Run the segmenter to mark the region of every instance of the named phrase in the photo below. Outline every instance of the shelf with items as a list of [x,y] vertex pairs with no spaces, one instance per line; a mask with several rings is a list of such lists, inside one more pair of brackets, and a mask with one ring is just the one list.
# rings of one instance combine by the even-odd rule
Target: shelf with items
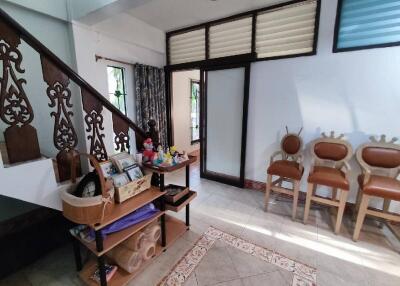
[[[157,244],[154,256],[150,259],[142,264],[140,268],[136,271],[132,273],[128,273],[128,272],[119,267],[116,272],[107,284],[109,286],[122,286],[126,285],[146,268],[153,260],[153,259],[157,257],[162,253],[163,249],[161,245]],[[99,284],[91,278],[91,277],[96,270],[98,266],[96,260],[90,260],[80,272],[79,275],[81,279],[86,285],[93,286],[98,286]]]
[[162,216],[166,212],[162,211],[158,211],[158,212],[148,219],[138,223],[123,230],[108,235],[103,241],[103,251],[97,251],[96,241],[88,242],[80,238],[75,236],[83,245],[91,251],[97,256],[102,256],[113,248],[133,235],[146,227],[155,221]]
[[185,223],[188,229],[190,225],[190,204],[193,199],[197,196],[196,192],[190,190],[190,165],[197,160],[195,156],[188,155],[188,160],[184,161],[172,166],[157,166],[150,163],[143,163],[143,167],[144,167],[154,172],[159,174],[160,178],[160,189],[162,192],[166,191],[167,186],[165,186],[165,174],[173,172],[183,168],[185,168],[185,186],[175,186],[180,187],[184,190],[189,190],[188,194],[182,202],[179,204],[164,203],[167,210],[177,212],[181,210],[185,207],[186,215],[186,221]]
[[149,189],[124,202],[121,204],[115,204],[111,213],[103,219],[102,223],[98,224],[90,225],[94,230],[99,230],[114,222],[123,217],[129,214],[135,210],[140,208],[163,196],[166,192],[161,192],[159,188],[155,187],[150,187]]
[[[166,215],[166,237],[167,243],[165,247],[162,247],[160,243],[157,243],[155,253],[151,259],[142,264],[140,268],[136,271],[132,273],[127,272],[121,268],[118,268],[117,271],[107,284],[109,286],[121,286],[126,285],[139,274],[156,258],[167,248],[170,246],[186,232],[187,228],[185,223],[171,216]],[[90,260],[83,268],[80,272],[79,275],[83,282],[90,286],[100,285],[94,281],[91,277],[96,270],[98,266],[97,262],[94,260]]]
[[197,193],[194,191],[189,190],[188,194],[184,196],[174,203],[166,203],[165,206],[166,210],[177,212],[181,211],[183,208],[190,204],[193,199],[197,197]]
[[193,163],[197,160],[195,156],[192,156],[188,155],[188,160],[187,160],[171,166],[161,166],[155,165],[151,163],[147,162],[143,163],[143,167],[144,167],[153,171],[157,173],[162,174],[169,173],[180,169],[184,167],[188,166]]

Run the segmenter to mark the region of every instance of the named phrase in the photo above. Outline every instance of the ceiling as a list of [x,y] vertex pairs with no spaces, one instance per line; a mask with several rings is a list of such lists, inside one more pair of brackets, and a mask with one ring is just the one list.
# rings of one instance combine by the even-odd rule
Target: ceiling
[[270,6],[270,5],[282,2],[287,2],[287,0],[206,0],[149,0],[131,9],[123,11],[163,31],[169,31],[217,19],[255,9]]

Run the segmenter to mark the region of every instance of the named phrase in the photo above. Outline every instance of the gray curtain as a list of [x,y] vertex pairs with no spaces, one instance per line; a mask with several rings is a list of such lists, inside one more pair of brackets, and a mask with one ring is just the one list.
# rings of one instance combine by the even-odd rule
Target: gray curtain
[[135,91],[136,101],[136,114],[138,126],[147,132],[149,129],[148,123],[151,118],[157,122],[157,128],[159,132],[160,139],[160,143],[163,147],[168,145],[167,138],[167,120],[165,86],[165,77],[164,70],[159,68],[140,64],[135,64],[134,67]]

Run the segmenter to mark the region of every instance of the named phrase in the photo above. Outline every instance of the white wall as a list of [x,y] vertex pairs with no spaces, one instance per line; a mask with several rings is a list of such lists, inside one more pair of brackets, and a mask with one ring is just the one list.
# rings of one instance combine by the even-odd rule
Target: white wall
[[[107,64],[118,66],[126,67],[127,97],[127,106],[128,116],[135,122],[134,101],[134,87],[133,70],[131,65],[122,65],[116,62],[111,62],[100,60],[96,62],[95,58],[95,54],[105,57],[131,63],[141,63],[159,67],[163,67],[165,63],[165,54],[158,51],[164,51],[164,34],[160,31],[138,20],[126,15],[124,23],[119,22],[118,18],[124,16],[120,15],[119,16],[90,27],[78,22],[73,22],[73,31],[76,55],[78,73],[103,95],[108,97],[107,71]],[[105,118],[104,123],[106,135],[105,142],[108,153],[113,154],[114,150],[111,114],[107,111],[103,113]],[[125,39],[121,40],[124,36],[121,31],[125,31],[126,35]],[[131,143],[135,142],[132,138]]]
[[200,70],[190,70],[192,71],[173,72],[173,106],[172,110],[173,114],[173,129],[174,143],[178,148],[180,150],[184,150],[190,153],[191,152],[199,149],[200,147],[198,143],[193,145],[191,144],[190,113],[190,97],[191,93],[190,80],[200,80]]
[[[303,138],[306,143],[319,136],[321,132],[334,130],[345,134],[355,149],[360,143],[368,141],[370,135],[386,134],[390,137],[400,135],[398,125],[399,120],[400,88],[398,77],[400,70],[400,48],[396,47],[332,54],[333,39],[337,0],[322,1],[321,21],[319,35],[318,52],[316,56],[252,63],[247,145],[246,178],[266,182],[266,167],[273,151],[278,149],[279,140],[284,134],[286,124],[293,132],[304,126]],[[357,192],[356,175],[361,171],[353,160],[352,165],[353,169],[350,201],[354,201]],[[306,190],[305,182],[302,186],[302,191]],[[305,169],[305,178],[308,173],[308,168]],[[306,151],[307,159],[310,151]]]
[[67,21],[68,17],[67,4],[68,0],[33,0],[35,1],[29,0],[3,0],[3,2],[8,2],[11,4],[17,5],[28,9],[37,12],[62,20]]

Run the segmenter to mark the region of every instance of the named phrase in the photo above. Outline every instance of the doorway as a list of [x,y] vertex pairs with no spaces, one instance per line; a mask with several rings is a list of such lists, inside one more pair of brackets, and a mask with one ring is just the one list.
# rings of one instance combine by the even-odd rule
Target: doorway
[[202,69],[202,74],[203,90],[202,94],[201,149],[201,177],[244,188],[245,157],[246,151],[247,121],[249,90],[250,64],[239,64],[235,65],[216,66]]
[[172,72],[171,78],[172,78],[171,114],[172,118],[172,139],[173,143],[179,150],[183,150],[192,155],[199,157],[200,153],[200,90],[200,70],[196,69],[191,70],[177,71]]
[[240,64],[236,65],[215,66],[207,68],[178,71],[172,71],[170,75],[170,127],[172,143],[180,150],[184,150],[190,154],[196,155],[200,164],[195,164],[200,168],[200,177],[239,187],[244,187],[244,180],[248,102],[249,86],[250,64]]

